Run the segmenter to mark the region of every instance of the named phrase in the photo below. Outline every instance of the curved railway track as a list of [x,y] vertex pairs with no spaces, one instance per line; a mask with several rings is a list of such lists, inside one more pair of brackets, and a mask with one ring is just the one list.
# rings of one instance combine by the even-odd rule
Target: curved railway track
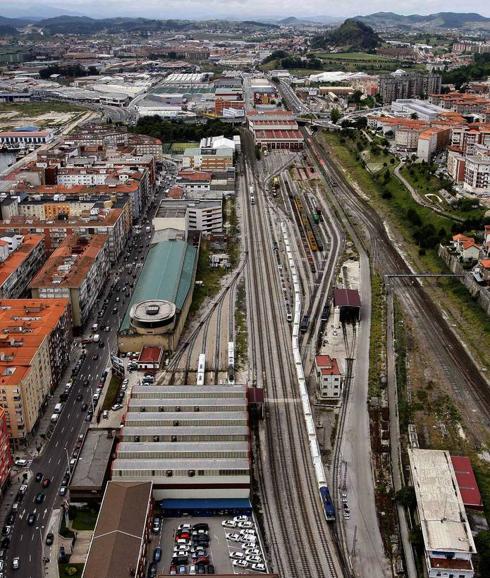
[[[486,427],[490,427],[490,387],[461,341],[443,317],[440,307],[432,299],[430,293],[416,280],[409,286],[401,280],[392,278],[392,282],[397,292],[397,297],[411,315],[417,314],[417,330],[422,333],[434,357],[438,362],[447,380],[451,386],[455,397],[461,404],[465,403],[468,392],[485,421]],[[356,191],[345,182],[345,177],[328,153],[324,154],[320,145],[313,138],[308,139],[318,165],[328,181],[334,180],[336,202],[338,211],[351,213],[362,225],[368,237],[363,243],[367,251],[376,256],[376,264],[381,274],[410,274],[411,270],[389,238],[382,220],[370,204],[360,197]]]

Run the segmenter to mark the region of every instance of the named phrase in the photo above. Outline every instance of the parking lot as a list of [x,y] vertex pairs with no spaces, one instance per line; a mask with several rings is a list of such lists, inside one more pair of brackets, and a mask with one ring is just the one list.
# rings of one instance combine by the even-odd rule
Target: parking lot
[[[178,528],[183,524],[189,524],[192,528],[197,524],[207,524],[209,528],[209,545],[205,550],[215,574],[247,574],[258,571],[251,568],[251,564],[248,564],[249,568],[245,568],[233,565],[233,559],[231,555],[234,552],[240,552],[235,559],[239,558],[243,561],[247,555],[244,548],[248,545],[259,551],[250,555],[258,556],[257,561],[263,560],[261,548],[258,538],[254,543],[244,544],[227,540],[226,534],[239,533],[239,528],[231,528],[223,527],[222,523],[226,520],[232,520],[231,516],[217,516],[215,517],[193,517],[167,518],[163,520],[161,533],[158,540],[154,540],[152,544],[153,548],[160,544],[162,551],[162,557],[158,565],[158,573],[168,574],[179,573],[179,567],[182,574],[198,573],[198,568],[194,565],[190,554],[188,564],[172,565],[172,561]],[[204,569],[206,574],[210,574],[207,564]],[[185,565],[185,573],[181,567]]]

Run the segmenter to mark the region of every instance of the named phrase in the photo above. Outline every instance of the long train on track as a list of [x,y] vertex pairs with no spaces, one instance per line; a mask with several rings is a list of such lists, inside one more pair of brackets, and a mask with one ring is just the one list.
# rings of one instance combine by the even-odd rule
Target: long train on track
[[335,520],[335,510],[327,483],[325,472],[323,465],[318,441],[303,368],[299,339],[301,318],[301,292],[299,279],[290,244],[286,228],[283,222],[281,226],[288,260],[293,280],[294,294],[294,313],[292,339],[292,345],[293,353],[304,416],[307,431],[310,453],[314,468],[316,480],[325,517],[328,523]]

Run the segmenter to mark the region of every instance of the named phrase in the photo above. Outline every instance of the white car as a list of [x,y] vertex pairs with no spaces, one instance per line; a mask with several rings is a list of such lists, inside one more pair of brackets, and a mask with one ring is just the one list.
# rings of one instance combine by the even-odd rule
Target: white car
[[253,529],[242,529],[238,532],[242,535],[248,535],[255,536],[255,530]]
[[238,551],[232,551],[231,553],[230,551],[230,556],[232,559],[243,560],[247,557],[246,556],[245,553]]
[[242,541],[243,536],[237,533],[226,533],[225,535],[227,540],[238,542]]
[[233,560],[232,563],[233,566],[243,568],[248,568],[249,566],[248,562],[247,562],[244,560]]
[[248,545],[243,544],[242,547],[244,548],[244,552],[246,556],[256,555],[260,557],[261,553],[260,549],[256,548],[252,548],[248,547]]
[[244,515],[240,515],[242,516],[237,516],[233,518],[233,522],[234,521],[238,523],[238,522],[247,521],[249,520],[248,516]]
[[253,528],[254,524],[252,522],[248,521],[240,521],[242,522],[238,522],[238,527],[244,529],[249,529]]
[[255,541],[256,543],[257,538],[256,536],[248,535],[241,535],[239,541],[242,543],[247,543],[250,547],[255,546]]
[[256,555],[246,556],[246,561],[252,564],[256,563],[260,563],[262,562],[262,558],[260,556]]
[[237,524],[235,521],[231,520],[225,520],[222,522],[222,526],[226,528],[236,528]]
[[253,570],[257,572],[266,572],[266,569],[265,564],[261,563],[251,564],[252,571]]
[[15,466],[22,467],[24,467],[28,465],[28,460],[23,458],[17,458],[14,463],[15,463]]

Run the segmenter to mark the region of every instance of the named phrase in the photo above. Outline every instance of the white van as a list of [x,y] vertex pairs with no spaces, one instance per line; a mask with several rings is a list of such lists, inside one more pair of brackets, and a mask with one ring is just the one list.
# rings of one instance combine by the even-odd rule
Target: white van
[[55,413],[53,414],[52,415],[50,419],[51,423],[56,423],[58,420],[59,416],[60,415]]
[[63,403],[57,403],[54,408],[54,414],[60,414],[63,408]]

